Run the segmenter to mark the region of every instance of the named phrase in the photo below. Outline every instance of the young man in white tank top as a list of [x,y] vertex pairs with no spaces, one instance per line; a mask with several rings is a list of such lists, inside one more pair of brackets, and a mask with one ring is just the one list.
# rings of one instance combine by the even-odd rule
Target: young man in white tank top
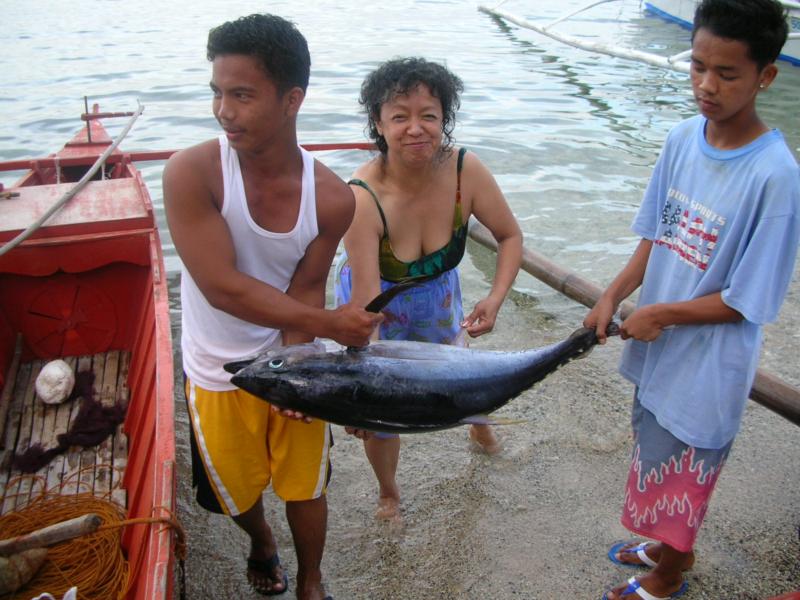
[[295,120],[307,89],[310,61],[306,41],[292,24],[274,15],[250,15],[210,30],[207,51],[212,67],[213,112],[224,131],[220,137],[176,153],[165,166],[163,184],[166,216],[173,241],[183,263],[181,287],[183,364],[192,437],[193,477],[199,503],[206,509],[231,516],[250,537],[251,547],[246,578],[257,592],[271,596],[287,591],[287,575],[280,563],[275,539],[264,517],[261,495],[268,483],[285,503],[298,561],[297,597],[306,600],[325,599],[320,570],[326,531],[327,508],[325,494],[329,473],[330,426],[290,411],[270,410],[268,404],[231,385],[222,365],[263,350],[272,345],[298,343],[325,336],[346,345],[364,345],[381,318],[352,305],[325,311],[325,286],[335,251],[353,216],[354,202],[349,186],[298,146]]

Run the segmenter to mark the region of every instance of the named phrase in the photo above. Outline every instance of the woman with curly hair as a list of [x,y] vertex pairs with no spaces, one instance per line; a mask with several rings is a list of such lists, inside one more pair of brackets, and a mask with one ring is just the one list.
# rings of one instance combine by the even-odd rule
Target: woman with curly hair
[[[355,217],[344,239],[346,252],[337,266],[336,295],[338,305],[351,301],[362,306],[397,283],[423,277],[433,277],[401,293],[386,307],[379,333],[381,339],[408,340],[447,344],[465,344],[464,332],[474,338],[492,330],[501,305],[516,276],[521,262],[522,240],[520,229],[491,173],[473,153],[454,148],[452,133],[463,87],[461,80],[443,66],[418,57],[389,60],[370,73],[362,84],[360,102],[367,116],[367,130],[380,153],[357,169],[350,183],[356,198]],[[468,220],[473,215],[491,231],[498,244],[497,266],[490,293],[464,318],[457,266],[465,253]],[[400,493],[396,478],[400,447],[399,436],[347,429],[364,440],[366,453],[379,482],[378,519],[398,520],[400,516]],[[498,440],[489,425],[471,425],[470,438],[490,455],[500,450]]]

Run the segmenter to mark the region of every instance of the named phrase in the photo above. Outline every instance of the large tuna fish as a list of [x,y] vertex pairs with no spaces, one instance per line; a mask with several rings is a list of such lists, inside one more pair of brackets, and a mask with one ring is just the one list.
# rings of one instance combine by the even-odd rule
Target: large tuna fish
[[476,417],[496,410],[564,364],[587,353],[598,342],[594,330],[582,328],[560,342],[540,348],[515,352],[489,351],[410,341],[376,341],[363,348],[345,348],[328,340],[270,349],[255,359],[228,364],[224,367],[234,375],[231,380],[237,386],[283,409],[299,411],[307,415],[337,424],[375,431],[412,433],[443,429],[466,423],[487,421]]

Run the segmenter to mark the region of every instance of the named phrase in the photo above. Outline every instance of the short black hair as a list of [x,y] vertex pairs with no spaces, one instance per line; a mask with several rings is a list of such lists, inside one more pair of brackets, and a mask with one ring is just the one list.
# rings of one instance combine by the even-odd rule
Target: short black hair
[[310,69],[310,56],[306,40],[294,24],[278,16],[269,14],[253,14],[223,24],[210,30],[207,45],[207,59],[212,62],[218,55],[237,54],[253,56],[261,63],[266,73],[275,83],[280,93],[284,93],[294,87],[299,87],[305,92],[308,86]]
[[463,90],[463,84],[460,78],[440,64],[418,57],[392,59],[383,63],[368,75],[362,84],[359,102],[367,116],[367,134],[375,143],[380,152],[385,156],[388,150],[385,138],[378,132],[377,123],[380,119],[381,106],[399,95],[405,95],[412,91],[420,84],[424,84],[433,96],[439,99],[443,113],[442,129],[444,137],[443,150],[449,149],[454,141],[452,134],[455,124],[456,113],[460,106],[460,94]]
[[706,28],[715,36],[743,42],[748,46],[750,58],[757,63],[759,70],[777,59],[788,35],[787,12],[783,5],[777,0],[703,0],[695,12],[692,36],[701,28]]

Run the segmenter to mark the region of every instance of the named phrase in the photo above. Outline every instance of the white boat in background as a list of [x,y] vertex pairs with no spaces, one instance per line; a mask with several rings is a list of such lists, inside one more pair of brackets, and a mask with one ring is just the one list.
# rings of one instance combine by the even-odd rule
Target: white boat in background
[[[685,73],[689,73],[689,64],[690,48],[671,56],[664,56],[636,49],[581,38],[558,31],[555,26],[593,7],[615,0],[592,0],[586,5],[546,24],[536,23],[499,9],[505,0],[493,7],[479,5],[479,10],[517,25],[534,31],[566,44],[591,52],[597,52],[617,57],[636,61]],[[700,0],[645,0],[644,7],[652,13],[679,23],[687,28],[691,28],[695,9]],[[779,57],[800,67],[800,0],[781,0],[788,11],[789,37]]]
[[[644,4],[646,9],[655,14],[672,21],[676,22],[685,27],[691,29],[695,10],[700,0],[646,0]],[[787,8],[788,14],[787,19],[790,35],[779,57],[800,67],[800,2],[792,0],[783,0],[782,4]]]

